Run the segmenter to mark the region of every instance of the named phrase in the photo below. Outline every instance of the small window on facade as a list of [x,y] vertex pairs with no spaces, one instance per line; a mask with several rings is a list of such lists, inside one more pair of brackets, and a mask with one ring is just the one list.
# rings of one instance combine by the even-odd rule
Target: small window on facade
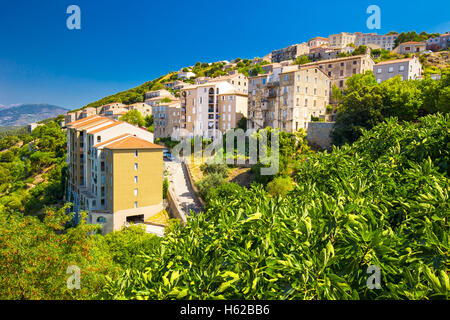
[[134,152],[136,158],[138,155],[138,150],[136,150]]
[[97,142],[101,142],[101,136],[97,136]]
[[137,183],[138,181],[138,176],[134,176],[134,183]]
[[138,203],[136,200],[134,203],[134,208],[138,208]]
[[138,170],[138,163],[134,163],[134,169],[137,170]]
[[134,196],[137,196],[138,194],[138,190],[136,187],[134,190]]

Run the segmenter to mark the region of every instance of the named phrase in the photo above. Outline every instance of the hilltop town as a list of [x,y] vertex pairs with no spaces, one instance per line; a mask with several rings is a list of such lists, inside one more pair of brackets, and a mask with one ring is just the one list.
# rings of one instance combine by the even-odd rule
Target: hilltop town
[[[339,102],[335,95],[345,90],[347,78],[372,72],[378,84],[398,76],[402,80],[420,80],[427,76],[438,81],[440,77],[439,68],[426,71],[433,54],[442,54],[448,66],[449,33],[432,37],[423,41],[396,41],[400,34],[392,32],[384,35],[343,32],[325,37],[315,37],[306,42],[273,51],[261,58],[195,64],[152,81],[110,103],[100,104],[117,97],[108,97],[79,110],[68,112],[62,125],[68,129],[68,160],[70,173],[67,193],[75,211],[85,210],[89,212],[88,221],[92,223],[104,223],[104,232],[116,231],[129,222],[143,222],[167,208],[185,222],[190,210],[179,209],[188,203],[197,207],[202,200],[197,197],[198,192],[189,167],[172,167],[173,171],[187,172],[177,181],[168,200],[169,206],[164,202],[160,187],[163,183],[163,151],[161,145],[171,147],[182,137],[211,139],[237,128],[257,130],[269,127],[291,134],[306,131],[309,145],[325,149],[332,146],[331,136]],[[179,201],[180,194],[192,193],[191,199]],[[142,119],[152,120],[147,129]],[[134,116],[142,120],[127,121]]]

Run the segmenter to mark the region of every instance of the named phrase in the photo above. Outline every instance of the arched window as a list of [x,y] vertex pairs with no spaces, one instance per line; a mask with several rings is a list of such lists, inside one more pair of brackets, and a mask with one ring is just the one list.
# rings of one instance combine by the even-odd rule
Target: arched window
[[106,223],[107,221],[105,217],[101,216],[97,218],[97,223]]

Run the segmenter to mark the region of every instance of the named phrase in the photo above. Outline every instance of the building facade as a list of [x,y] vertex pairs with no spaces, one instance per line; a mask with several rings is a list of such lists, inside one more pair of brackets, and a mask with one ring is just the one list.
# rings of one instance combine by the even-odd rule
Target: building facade
[[431,38],[427,40],[426,44],[426,48],[431,50],[435,50],[446,49],[450,47],[450,32],[445,33],[447,34],[443,34],[438,37]]
[[279,62],[287,60],[291,60],[295,59],[300,56],[309,54],[309,46],[305,43],[301,43],[303,44],[296,44],[277,50],[272,51],[271,58],[273,63],[274,62]]
[[405,42],[398,45],[393,51],[399,54],[416,54],[426,50],[426,41],[422,42],[410,41],[409,42]]
[[380,48],[391,51],[395,47],[394,43],[399,34],[395,33],[383,35],[379,35],[375,33],[365,33],[357,32],[353,33],[341,32],[342,33],[329,35],[328,39],[329,41],[329,46],[335,48],[342,48],[346,46],[351,43],[357,46],[364,45],[368,46],[371,45],[375,45]]
[[163,103],[158,106],[153,106],[154,122],[154,137],[155,139],[171,137],[174,132],[178,132],[180,128],[180,120],[181,114],[180,101],[168,103]]
[[363,55],[359,55],[339,58],[327,60],[322,60],[301,65],[302,69],[304,67],[308,68],[312,67],[316,67],[328,75],[331,81],[331,85],[335,85],[340,88],[345,88],[345,82],[347,79],[355,74],[363,74],[367,71],[373,71],[373,66],[375,63],[369,54],[365,54]]
[[327,106],[329,102],[330,79],[323,71],[316,67],[300,68],[276,68],[273,73],[250,78],[249,83],[248,116],[248,121],[247,126],[251,129],[259,129],[267,127],[277,128],[283,131],[290,132],[295,132],[301,129],[306,129],[312,117],[325,117]]
[[376,78],[378,83],[394,77],[400,75],[402,78],[402,80],[414,80],[421,79],[423,75],[423,71],[422,66],[419,60],[416,56],[412,56],[414,57],[403,59],[393,60],[381,62],[373,66],[373,72]]
[[[67,161],[69,170],[68,191],[68,201],[73,202],[73,212],[88,211],[87,223],[103,223],[103,233],[121,229],[126,223],[136,219],[140,221],[162,211],[162,147],[153,144],[153,134],[143,129],[121,121],[115,121],[105,117],[95,115],[67,124],[67,136],[68,142]],[[151,181],[155,187],[150,189],[146,186],[136,184],[130,191],[129,187],[135,176],[140,182]],[[124,172],[129,173],[135,163],[139,163],[134,176],[127,176],[127,181],[122,180]],[[134,189],[138,190],[137,195],[129,197],[129,200],[125,200]],[[144,155],[138,159],[139,154]],[[156,188],[155,182],[159,183]],[[106,148],[110,152],[105,152]],[[125,159],[134,159],[130,161]]]
[[[181,135],[192,137],[196,135],[212,138],[216,137],[222,133],[222,131],[235,128],[240,118],[247,115],[247,94],[240,91],[233,85],[228,80],[206,82],[202,84],[186,87],[181,90],[181,106],[180,129]],[[246,78],[241,80],[247,82]]]

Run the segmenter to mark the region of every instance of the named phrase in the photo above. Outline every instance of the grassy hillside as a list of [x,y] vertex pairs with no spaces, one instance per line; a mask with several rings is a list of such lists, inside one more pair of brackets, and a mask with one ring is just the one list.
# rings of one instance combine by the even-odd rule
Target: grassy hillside
[[[110,103],[117,102],[121,102],[125,104],[131,104],[144,101],[145,92],[164,88],[163,83],[177,80],[177,72],[169,72],[169,73],[158,78],[147,82],[137,87],[111,95],[103,98],[73,111],[85,108],[86,107],[98,107]],[[231,70],[235,70],[248,76],[252,71],[255,72],[261,71],[260,66],[268,63],[265,62],[252,65],[252,60],[247,59],[243,59],[236,58],[237,62],[235,66],[226,70],[224,68],[225,63],[221,62],[209,63],[203,63],[197,62],[194,66],[184,68],[182,69],[194,72],[196,76],[182,81],[193,84],[195,78],[204,76],[214,78],[225,75]],[[179,92],[175,90],[169,89],[176,96],[178,96]]]

